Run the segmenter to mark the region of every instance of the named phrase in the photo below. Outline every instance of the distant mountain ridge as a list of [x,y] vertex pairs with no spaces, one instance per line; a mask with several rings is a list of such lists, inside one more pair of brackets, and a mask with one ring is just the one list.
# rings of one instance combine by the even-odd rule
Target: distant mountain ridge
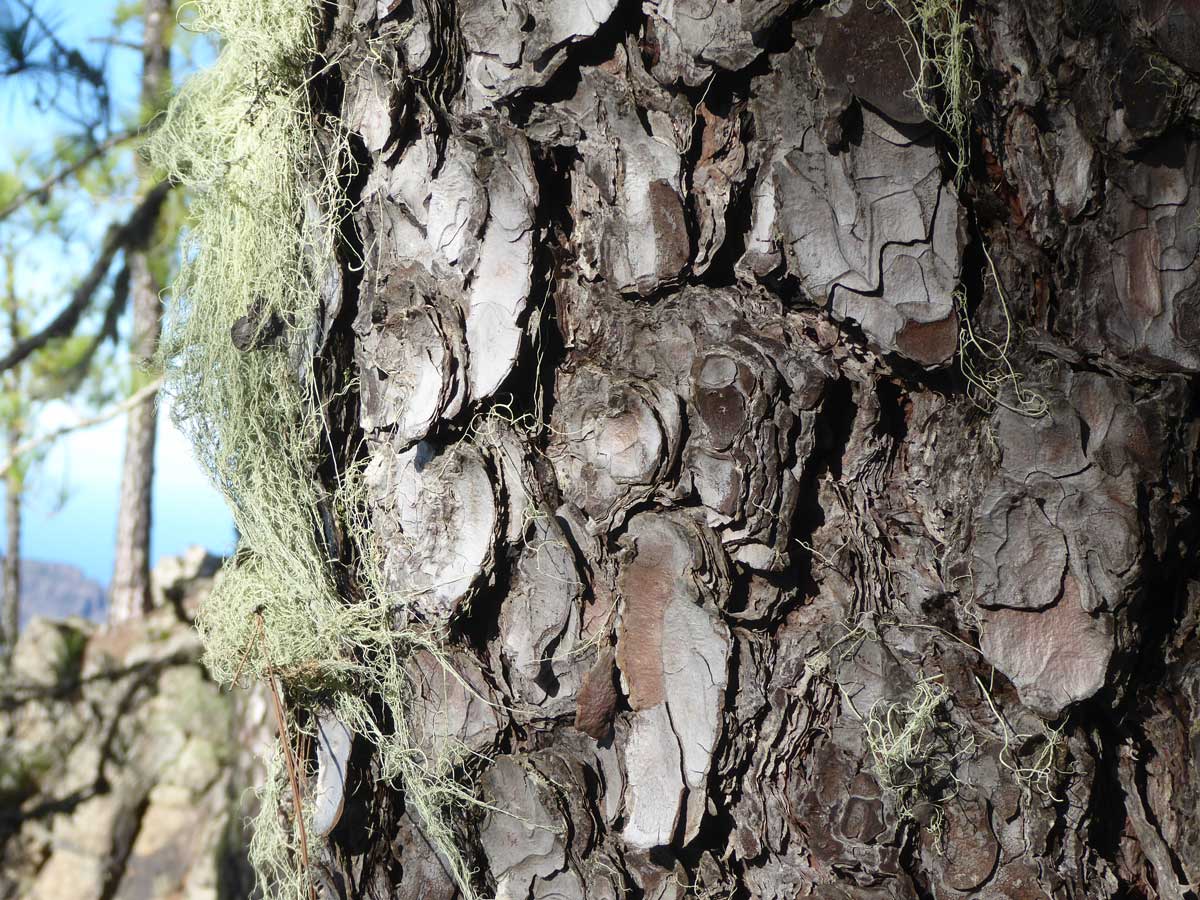
[[[97,582],[89,578],[78,568],[70,564],[35,560],[21,560],[21,595],[20,626],[23,630],[31,618],[38,615],[56,618],[78,616],[98,622],[105,619],[108,605],[106,590]],[[0,585],[0,598],[4,590]]]

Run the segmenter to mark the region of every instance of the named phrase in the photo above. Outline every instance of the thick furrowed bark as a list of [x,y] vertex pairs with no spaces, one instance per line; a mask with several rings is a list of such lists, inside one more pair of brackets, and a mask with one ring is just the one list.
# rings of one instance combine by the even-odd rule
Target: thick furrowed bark
[[[486,812],[463,814],[462,840],[489,891],[503,897],[1042,897],[1186,896],[1200,880],[1193,721],[1197,694],[1194,378],[1200,367],[1198,45],[1178,37],[1200,23],[1182,4],[1088,16],[1077,3],[977,3],[967,9],[980,94],[972,110],[971,167],[956,187],[948,144],[913,98],[904,24],[886,4],[537,2],[421,1],[395,6],[342,2],[327,47],[342,76],[339,112],[364,152],[353,223],[366,258],[339,341],[354,343],[373,522],[390,588],[415,595],[404,615],[446,628],[468,689],[451,691],[422,734],[457,738],[493,758],[477,767]],[[325,854],[353,897],[454,895],[414,813],[378,793],[352,801]]]

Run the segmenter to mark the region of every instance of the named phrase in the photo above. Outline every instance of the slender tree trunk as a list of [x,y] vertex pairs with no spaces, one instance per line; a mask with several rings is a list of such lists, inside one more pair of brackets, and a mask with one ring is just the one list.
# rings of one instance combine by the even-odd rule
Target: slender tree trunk
[[[115,564],[111,590],[110,621],[117,622],[138,616],[149,608],[150,536],[152,513],[152,489],[157,420],[156,395],[149,397],[128,414],[117,527]],[[144,367],[152,361],[159,328],[160,304],[157,287],[144,254],[138,253],[131,257],[131,299],[134,311],[135,359],[139,361],[135,385],[144,377]]]
[[[4,609],[3,614],[3,626],[6,660],[10,655],[18,637],[20,617],[20,566],[22,517],[22,488],[20,474],[14,470],[5,475],[5,506],[6,546],[3,570]],[[19,444],[20,434],[11,430],[7,439],[10,451]]]
[[[150,606],[150,547],[157,412],[155,393],[129,412],[117,526],[115,560],[111,591],[110,621],[117,622],[142,614]],[[138,249],[129,252],[133,322],[131,349],[135,388],[146,381],[148,369],[153,363],[161,329],[160,285],[154,274],[150,249]],[[171,0],[144,0],[142,102],[147,118],[160,107],[170,86],[170,33],[173,13]],[[153,176],[147,172],[142,185],[149,189]]]
[[[4,602],[2,624],[5,664],[9,662],[19,634],[21,581],[20,576],[23,478],[23,466],[15,458],[15,451],[23,439],[21,415],[18,410],[11,414],[6,433],[9,458],[15,461],[5,474],[5,505],[6,547],[3,565],[3,592]],[[9,335],[14,343],[20,338],[19,317],[13,260],[10,256],[6,261],[5,298],[5,310],[7,314]],[[14,403],[20,404],[17,370],[5,374],[5,391]]]
[[[1195,4],[1003,0],[963,4],[965,32],[946,17],[954,2],[911,33],[889,3],[422,0],[392,4],[342,1],[325,50],[339,65],[313,92],[352,131],[357,161],[340,294],[329,296],[331,365],[355,355],[360,393],[349,410],[364,441],[373,525],[388,581],[409,614],[446,634],[466,691],[430,692],[426,734],[449,735],[490,759],[473,768],[489,811],[462,813],[459,837],[487,897],[1193,898],[1200,882],[1200,680],[1196,388],[1200,359],[1200,20]],[[381,789],[352,796],[320,862],[351,897],[452,897],[458,893],[403,798]],[[932,127],[957,64],[967,64],[966,129]],[[940,73],[903,50],[926,37]],[[970,165],[956,184],[953,163],[967,149]],[[358,779],[378,768],[355,755]]]

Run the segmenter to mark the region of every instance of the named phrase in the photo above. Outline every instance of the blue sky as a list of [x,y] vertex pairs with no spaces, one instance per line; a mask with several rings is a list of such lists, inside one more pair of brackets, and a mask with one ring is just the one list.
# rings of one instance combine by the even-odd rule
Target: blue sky
[[[106,587],[111,578],[125,423],[124,417],[73,435],[58,444],[32,477],[24,524],[23,557],[72,563]],[[197,542],[223,554],[232,550],[233,527],[225,505],[194,461],[187,441],[175,430],[167,414],[160,414],[156,461],[151,559],[178,553]],[[56,25],[63,42],[92,51],[100,47],[94,39],[108,34],[116,5],[115,0],[43,0],[39,7]],[[32,108],[19,92],[7,91],[0,108],[0,162],[6,163],[17,148],[42,148],[59,123]],[[133,108],[137,97],[141,54],[118,47],[109,56],[110,87],[117,113]],[[62,268],[62,260],[39,259],[36,249],[29,256],[29,279],[53,283],[53,275]],[[48,409],[42,423],[46,427],[77,420],[82,413],[60,405]],[[107,220],[94,214],[80,224],[81,232],[99,237]],[[56,307],[65,301],[65,289],[61,298],[48,294],[47,305]],[[82,250],[71,263],[82,266],[88,257]]]

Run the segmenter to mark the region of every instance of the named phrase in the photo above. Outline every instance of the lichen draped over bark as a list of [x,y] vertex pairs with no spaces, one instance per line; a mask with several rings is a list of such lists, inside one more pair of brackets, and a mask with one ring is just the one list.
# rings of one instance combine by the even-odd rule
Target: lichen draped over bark
[[[197,420],[232,424],[207,442],[249,527],[226,601],[204,619],[219,671],[283,677],[293,712],[312,736],[313,870],[350,897],[452,897],[462,889],[505,897],[716,897],[1182,896],[1200,879],[1189,729],[1196,688],[1195,376],[1198,371],[1200,122],[1200,18],[1185,5],[1057,2],[840,1],[835,3],[573,0],[346,0],[330,6],[293,60],[235,71],[236,129],[271,122],[271,97],[284,97],[307,144],[287,179],[298,191],[282,218],[231,205],[195,233],[266,227],[306,293],[297,304],[237,283],[215,326],[185,315],[223,282],[185,281],[179,335],[193,322],[203,333],[175,345],[180,373],[255,371],[260,394],[230,389]],[[430,745],[465,749],[480,777],[479,805],[458,818],[429,819],[436,802],[466,796],[426,752]],[[267,430],[239,445],[237,412],[250,403]],[[211,178],[241,179],[236,135]],[[276,847],[293,840],[287,820],[274,821]]]
[[[197,617],[209,669],[221,683],[263,679],[283,686],[290,711],[281,739],[300,747],[323,742],[322,714],[377,748],[377,778],[402,785],[432,844],[468,894],[472,886],[449,821],[450,807],[471,799],[452,773],[464,750],[452,736],[412,730],[410,703],[415,691],[410,656],[420,650],[422,665],[440,668],[444,654],[435,631],[393,628],[393,610],[406,601],[400,592],[383,588],[363,517],[362,474],[350,460],[323,481],[317,469],[329,456],[330,381],[320,382],[321,355],[341,301],[337,235],[345,208],[341,182],[354,172],[342,126],[319,110],[312,99],[321,5],[275,0],[207,0],[197,4],[192,27],[217,33],[223,42],[216,64],[189,79],[149,141],[151,158],[189,191],[191,214],[181,273],[170,291],[162,353],[175,419],[192,440],[197,455],[228,500],[239,535],[238,551]],[[268,897],[310,897],[314,875],[300,864],[306,831],[321,831],[321,795],[305,802],[299,826],[287,790],[286,752],[272,759],[250,855]]]

